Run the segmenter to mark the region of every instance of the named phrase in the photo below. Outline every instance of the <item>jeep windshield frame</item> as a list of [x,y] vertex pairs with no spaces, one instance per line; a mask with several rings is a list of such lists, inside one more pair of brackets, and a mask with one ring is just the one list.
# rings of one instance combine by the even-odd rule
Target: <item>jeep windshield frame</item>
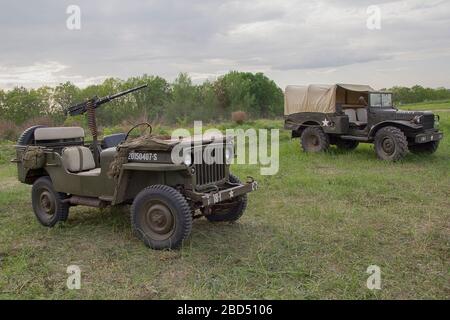
[[370,107],[379,108],[394,108],[392,100],[392,93],[388,92],[370,92],[369,95],[369,105]]

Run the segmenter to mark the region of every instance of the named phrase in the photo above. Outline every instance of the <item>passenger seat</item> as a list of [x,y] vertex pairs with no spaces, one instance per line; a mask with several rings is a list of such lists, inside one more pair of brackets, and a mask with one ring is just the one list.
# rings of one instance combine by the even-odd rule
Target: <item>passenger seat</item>
[[344,113],[348,116],[349,120],[349,121],[351,124],[355,124],[357,126],[362,126],[367,124],[367,122],[364,122],[358,121],[356,114],[356,113],[355,109],[349,108],[345,109],[344,108]]
[[69,172],[84,176],[96,176],[100,174],[100,168],[95,168],[95,162],[92,153],[89,148],[82,146],[65,147],[62,152],[62,162],[64,166]]
[[357,120],[360,122],[367,124],[367,109],[365,108],[358,108],[357,110],[356,108]]

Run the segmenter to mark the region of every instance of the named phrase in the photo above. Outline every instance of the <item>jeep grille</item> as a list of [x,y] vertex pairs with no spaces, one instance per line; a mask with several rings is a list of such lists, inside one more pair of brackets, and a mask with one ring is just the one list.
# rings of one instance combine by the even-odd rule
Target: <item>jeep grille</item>
[[[205,163],[202,159],[202,163],[194,164],[193,166],[195,170],[195,189],[204,189],[209,186],[223,182],[226,177],[226,165],[223,158],[222,159],[222,163],[210,163],[212,164]],[[224,153],[224,149],[217,149],[216,152],[220,150],[222,157],[223,157]],[[204,148],[199,148],[193,152],[200,152],[200,149],[203,153]]]

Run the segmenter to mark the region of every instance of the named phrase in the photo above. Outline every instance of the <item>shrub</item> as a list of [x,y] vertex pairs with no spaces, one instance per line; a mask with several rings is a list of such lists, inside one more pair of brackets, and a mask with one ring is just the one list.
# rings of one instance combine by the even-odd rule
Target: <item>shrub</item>
[[16,126],[13,122],[5,120],[0,120],[0,140],[8,140],[13,141],[17,140],[18,137],[21,131],[19,127]]
[[241,124],[245,122],[246,121],[248,117],[247,118],[247,113],[243,111],[235,111],[237,112],[232,112],[231,119],[232,117],[232,121],[236,122],[237,124]]

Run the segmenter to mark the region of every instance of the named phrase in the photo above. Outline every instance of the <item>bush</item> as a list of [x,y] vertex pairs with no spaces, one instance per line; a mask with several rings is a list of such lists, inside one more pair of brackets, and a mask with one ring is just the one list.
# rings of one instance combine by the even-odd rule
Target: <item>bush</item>
[[13,141],[17,140],[18,137],[21,131],[19,127],[16,126],[13,122],[5,120],[0,120],[0,140],[8,140]]
[[247,118],[247,113],[243,111],[235,111],[237,112],[232,112],[231,119],[232,117],[232,121],[237,123],[238,124],[242,124],[246,121],[248,117]]

